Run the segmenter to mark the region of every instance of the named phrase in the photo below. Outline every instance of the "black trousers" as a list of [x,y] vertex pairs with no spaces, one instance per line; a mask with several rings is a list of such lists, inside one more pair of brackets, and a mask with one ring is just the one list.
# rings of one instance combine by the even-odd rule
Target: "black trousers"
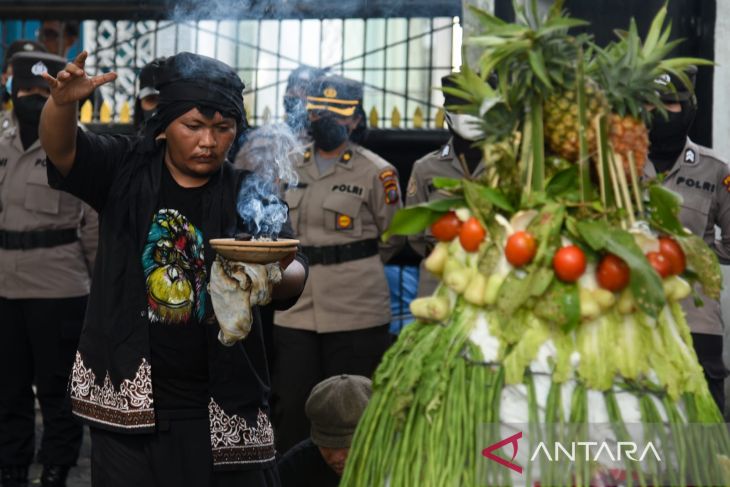
[[298,443],[310,436],[310,425],[305,413],[305,403],[312,389],[316,384],[329,377],[340,374],[350,374],[371,377],[392,340],[386,325],[360,330],[319,334],[315,332],[288,328],[275,325],[273,333],[275,356],[272,378],[272,421],[274,427],[277,451],[282,454]]
[[280,487],[277,466],[218,472],[213,471],[208,417],[204,418],[167,420],[158,419],[158,431],[153,434],[128,434],[111,432],[90,427],[92,446],[91,455],[91,467],[92,487]]
[[723,416],[725,412],[725,401],[724,382],[728,374],[723,361],[723,336],[706,334],[691,333],[694,347],[699,361],[703,368],[704,372],[710,391]]
[[[0,328],[0,432],[0,466],[28,465],[33,462],[35,447],[35,397],[39,400],[43,421],[43,433],[38,454],[38,462],[47,465],[76,465],[82,440],[82,425],[72,416],[67,395],[67,387],[81,330],[87,300],[86,296],[73,298],[53,299],[10,299],[0,298],[0,314],[2,321]],[[31,388],[36,385],[36,396]]]

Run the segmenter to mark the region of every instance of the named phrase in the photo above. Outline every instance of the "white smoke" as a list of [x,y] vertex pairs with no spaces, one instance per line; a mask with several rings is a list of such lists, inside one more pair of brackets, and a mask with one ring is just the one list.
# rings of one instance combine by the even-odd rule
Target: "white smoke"
[[298,175],[292,162],[302,154],[303,148],[288,126],[284,124],[268,124],[249,132],[245,143],[239,152],[234,163],[237,168],[252,172],[245,180],[239,192],[237,203],[237,210],[250,233],[255,236],[277,237],[287,217],[287,209],[280,199],[283,189],[287,186],[297,185]]

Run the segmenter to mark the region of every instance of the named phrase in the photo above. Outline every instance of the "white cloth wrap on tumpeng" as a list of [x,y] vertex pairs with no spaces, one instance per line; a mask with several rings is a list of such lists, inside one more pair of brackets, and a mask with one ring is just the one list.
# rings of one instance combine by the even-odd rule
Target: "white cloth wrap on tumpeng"
[[246,338],[250,331],[253,321],[252,306],[268,304],[271,300],[273,286],[281,281],[282,273],[278,263],[264,264],[255,264],[228,260],[218,255],[212,265],[210,281],[208,287],[215,315],[220,327],[218,339],[224,346],[231,346],[237,342]]

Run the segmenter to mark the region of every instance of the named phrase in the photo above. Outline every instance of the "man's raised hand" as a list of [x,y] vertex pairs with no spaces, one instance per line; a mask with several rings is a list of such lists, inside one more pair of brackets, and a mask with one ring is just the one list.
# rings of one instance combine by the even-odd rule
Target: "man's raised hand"
[[110,72],[91,77],[87,75],[84,69],[86,59],[88,55],[87,51],[82,51],[72,62],[67,64],[65,68],[59,72],[55,78],[45,72],[42,76],[49,84],[53,101],[59,106],[67,105],[88,98],[97,87],[115,80],[118,75],[114,72]]

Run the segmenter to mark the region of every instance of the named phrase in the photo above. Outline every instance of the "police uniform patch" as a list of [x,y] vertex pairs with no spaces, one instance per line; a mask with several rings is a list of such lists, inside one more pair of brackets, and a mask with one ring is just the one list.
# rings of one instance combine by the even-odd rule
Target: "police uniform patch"
[[384,188],[386,204],[397,204],[400,198],[398,187],[398,177],[394,170],[384,170],[378,175]]
[[691,149],[687,149],[685,153],[685,155],[684,160],[685,164],[692,165],[696,163],[697,161],[696,153]]
[[341,162],[349,162],[352,158],[353,153],[352,150],[348,149],[343,154],[341,158]]
[[408,197],[412,197],[416,195],[417,193],[417,184],[415,178],[411,178],[408,184],[407,191],[407,195]]
[[726,188],[726,191],[730,192],[730,174],[723,179],[723,184]]
[[335,222],[335,226],[336,230],[350,230],[354,228],[353,221],[351,217],[345,214],[337,213],[335,217],[336,218]]
[[312,152],[310,149],[306,149],[303,155],[303,159],[305,162],[310,160],[312,156]]

